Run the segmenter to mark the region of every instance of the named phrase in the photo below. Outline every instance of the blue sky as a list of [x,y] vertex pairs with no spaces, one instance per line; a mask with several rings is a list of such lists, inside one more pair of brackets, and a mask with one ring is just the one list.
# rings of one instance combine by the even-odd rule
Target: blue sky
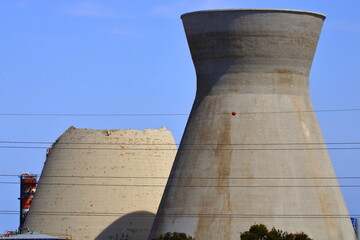
[[[306,10],[320,12],[327,15],[310,76],[310,90],[315,110],[360,108],[359,83],[360,55],[360,1],[308,0],[299,1],[279,0],[246,0],[161,0],[108,0],[104,1],[70,0],[47,1],[43,0],[0,0],[0,113],[132,113],[189,113],[194,98],[196,78],[180,17],[184,13],[197,10],[235,8],[277,8]],[[140,129],[166,127],[173,132],[176,142],[180,140],[188,116],[134,117],[73,117],[7,116],[1,115],[0,120],[0,141],[53,141],[72,125],[81,128],[110,129]],[[326,142],[360,142],[359,111],[321,112],[317,114]],[[23,172],[40,173],[45,159],[46,149],[18,149],[0,148],[1,174],[19,174]],[[332,150],[330,154],[338,176],[359,176],[360,161],[358,157],[360,150]],[[18,184],[0,184],[0,210],[18,210]],[[360,214],[360,188],[342,188],[350,214]],[[0,232],[18,228],[18,215],[0,215]],[[360,185],[360,180],[340,180],[343,185]],[[15,177],[0,177],[0,182],[19,180]],[[38,146],[40,145],[14,144],[12,146]],[[2,142],[1,146],[10,146]]]

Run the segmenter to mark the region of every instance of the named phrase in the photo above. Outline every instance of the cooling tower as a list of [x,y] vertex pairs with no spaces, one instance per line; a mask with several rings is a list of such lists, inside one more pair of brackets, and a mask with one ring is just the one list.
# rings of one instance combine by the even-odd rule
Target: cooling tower
[[290,10],[234,10],[202,11],[185,14],[182,18],[197,76],[197,89],[195,101],[151,232],[150,238],[166,232],[184,232],[200,240],[216,239],[221,240],[234,240],[240,238],[240,233],[247,230],[255,223],[262,223],[268,226],[290,232],[298,232],[303,231],[316,240],[354,240],[355,236],[341,192],[309,97],[308,80],[310,69],[325,16],[314,12]]
[[137,130],[102,130],[80,129],[70,127],[48,150],[47,158],[41,176],[38,187],[24,226],[29,230],[58,236],[71,235],[73,240],[97,239],[95,240],[112,239],[144,240],[148,235],[156,212],[175,156],[176,148],[172,134],[164,128],[159,129]]

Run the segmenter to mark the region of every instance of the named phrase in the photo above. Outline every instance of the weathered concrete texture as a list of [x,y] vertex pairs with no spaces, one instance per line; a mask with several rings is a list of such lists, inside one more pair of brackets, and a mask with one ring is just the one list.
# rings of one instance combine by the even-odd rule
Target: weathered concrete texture
[[172,134],[164,128],[159,129],[137,130],[102,130],[80,129],[70,127],[49,149],[45,164],[35,196],[24,226],[34,231],[55,235],[72,235],[74,240],[97,239],[115,239],[116,235],[120,237],[125,229],[131,240],[143,240],[147,237],[160,201],[176,152],[176,148]]
[[[196,240],[216,239],[221,240],[239,239],[239,234],[255,223],[263,223],[268,226],[291,232],[303,231],[315,240],[354,240],[355,236],[341,192],[326,148],[325,144],[309,144],[324,142],[309,96],[308,83],[309,73],[322,25],[325,17],[320,14],[310,12],[279,10],[230,10],[226,11],[204,11],[182,15],[186,33],[197,75],[197,95],[185,131],[152,231],[151,236],[170,231],[184,232],[194,236]],[[237,112],[237,116],[232,116],[232,111]]]

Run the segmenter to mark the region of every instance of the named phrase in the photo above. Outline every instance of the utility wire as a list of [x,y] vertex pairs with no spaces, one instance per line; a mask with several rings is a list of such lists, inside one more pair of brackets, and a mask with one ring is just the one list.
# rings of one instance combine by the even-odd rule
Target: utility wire
[[[93,147],[75,147],[67,146],[63,147],[61,146],[52,149],[62,149],[85,150],[115,150],[130,151],[135,150],[148,151],[171,150],[171,151],[208,150],[233,150],[237,151],[242,150],[242,151],[257,150],[261,151],[268,150],[277,150],[281,151],[290,150],[359,150],[360,147],[307,147],[313,145],[360,145],[360,142],[346,142],[310,143],[242,143],[223,144],[211,143],[203,143],[175,144],[159,143],[161,144],[151,143],[150,144],[132,143],[77,143],[59,142],[55,145],[104,145],[102,146],[111,145],[115,145],[120,147],[125,146],[174,146],[176,145],[181,147],[177,149],[175,148],[127,148]],[[51,144],[51,142],[37,142],[33,141],[29,142],[21,141],[0,141],[0,144],[15,144],[17,145],[0,145],[0,149],[48,149],[50,146],[18,146],[17,144]],[[221,146],[303,146],[303,148],[244,148],[239,149],[239,148],[190,148],[192,146],[212,146],[216,147]]]
[[[103,113],[85,113],[81,114],[73,113],[0,113],[0,116],[45,116],[56,117],[61,116],[66,117],[70,116],[81,117],[134,117],[142,116],[146,117],[151,116],[188,116],[188,113],[107,113],[109,114]],[[343,109],[328,109],[312,110],[290,111],[285,111],[263,112],[237,112],[237,114],[269,114],[284,113],[315,112],[343,112],[356,111],[360,111],[360,108],[345,108]],[[218,113],[221,114],[231,114],[231,112]]]
[[[207,151],[205,150],[212,151],[268,151],[307,151],[312,150],[316,151],[325,150],[360,150],[360,147],[332,147],[326,148],[328,147],[306,148],[263,148],[265,149],[259,148],[241,148],[243,149],[235,148],[177,148],[179,149],[173,148],[169,149],[165,148],[152,148],[154,149],[148,148],[100,148],[94,147],[96,148],[86,147],[57,147],[50,150],[59,150],[105,150],[110,151],[108,150],[127,151]],[[0,149],[48,149],[48,147],[26,146],[0,146]]]
[[140,113],[136,114],[126,113],[121,114],[121,113],[118,114],[114,113],[104,114],[98,113],[100,114],[94,113],[96,114],[87,113],[83,114],[69,113],[53,113],[55,114],[49,113],[0,113],[0,116],[43,116],[56,117],[60,116],[67,117],[71,116],[80,117],[128,117],[137,116],[135,117],[142,116],[146,117],[149,116],[187,116],[190,114],[182,113]]
[[[251,146],[256,145],[254,146],[262,145],[266,146],[271,145],[359,145],[360,142],[307,142],[303,143],[295,142],[291,142],[289,143],[231,143],[227,144],[215,143],[193,143],[181,144],[184,146],[217,146],[215,145],[224,146]],[[107,143],[85,142],[56,142],[55,145],[78,145],[76,144],[83,145],[120,145],[141,146],[166,146],[181,145],[178,143]],[[0,141],[0,145],[5,143],[8,144],[52,144],[55,142],[35,141]]]
[[[222,213],[216,214],[218,213],[201,214],[195,213],[173,214],[162,214],[158,214],[158,216],[173,217],[190,217],[213,218],[348,218],[352,217],[355,218],[360,217],[360,214],[343,214],[345,215],[337,214],[328,214],[330,215],[322,214],[253,214],[231,213],[227,214]],[[31,211],[30,214],[35,215],[50,215],[57,216],[55,215],[78,216],[115,216],[128,215],[128,212],[116,212],[114,213],[104,212],[57,212],[35,211]],[[140,213],[136,214],[132,214],[133,217],[154,217],[156,214],[146,213]],[[0,214],[11,214],[18,215],[20,211],[6,210],[0,210]]]
[[[289,180],[299,180],[322,179],[328,180],[337,179],[360,179],[360,176],[351,176],[329,177],[296,177],[288,176],[282,177],[271,176],[267,177],[221,177],[223,178],[215,177],[189,177],[175,178],[171,177],[171,179],[202,180],[228,180],[226,179],[233,180],[282,180],[280,179]],[[41,176],[42,179],[53,178],[78,178],[101,179],[167,179],[170,177],[165,177],[157,176],[159,177],[149,176],[80,176],[72,175],[74,176],[57,175],[52,176]],[[0,177],[19,177],[22,175],[14,174],[0,174]],[[36,176],[40,176],[40,174],[31,174]]]
[[[316,188],[320,187],[331,188],[359,188],[360,185],[172,185],[172,187],[179,188],[204,188],[208,187],[209,188]],[[84,186],[105,187],[103,186],[112,187],[165,187],[165,184],[157,184],[159,185],[151,184],[99,184],[93,183],[95,184],[87,183],[51,183],[41,182],[41,185],[65,186]],[[19,184],[19,182],[0,182],[0,184]],[[23,183],[23,185],[34,185],[34,183]]]

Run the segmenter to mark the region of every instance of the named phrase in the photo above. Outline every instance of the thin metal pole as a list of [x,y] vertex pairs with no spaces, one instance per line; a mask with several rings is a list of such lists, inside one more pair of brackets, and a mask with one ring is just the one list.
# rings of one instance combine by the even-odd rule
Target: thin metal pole
[[360,229],[359,218],[356,218],[356,229],[357,239],[360,240]]

